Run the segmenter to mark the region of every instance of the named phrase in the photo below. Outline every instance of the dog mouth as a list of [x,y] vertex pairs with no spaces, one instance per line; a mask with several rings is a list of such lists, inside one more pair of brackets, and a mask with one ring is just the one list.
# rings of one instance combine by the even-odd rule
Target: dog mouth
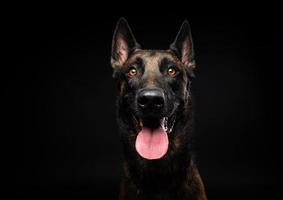
[[138,131],[135,142],[135,148],[138,154],[145,159],[150,160],[154,160],[162,158],[167,153],[169,144],[168,133],[169,135],[172,131],[174,127],[175,121],[175,115],[174,115],[170,117],[164,117],[160,119],[155,119],[151,118],[147,119],[142,119],[136,120],[138,123]]

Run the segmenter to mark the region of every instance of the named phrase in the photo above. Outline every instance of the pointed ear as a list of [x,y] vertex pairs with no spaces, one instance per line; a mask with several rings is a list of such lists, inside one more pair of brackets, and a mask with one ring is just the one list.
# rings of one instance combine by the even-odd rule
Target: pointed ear
[[120,67],[125,63],[128,58],[129,54],[134,50],[140,47],[140,46],[136,41],[129,26],[125,18],[120,18],[117,23],[112,42],[112,48],[111,63],[113,68]]
[[190,26],[187,20],[185,20],[182,25],[176,37],[174,42],[170,45],[170,49],[175,53],[182,63],[183,63],[187,66],[192,69],[195,67],[194,60],[194,56],[193,43],[191,33]]

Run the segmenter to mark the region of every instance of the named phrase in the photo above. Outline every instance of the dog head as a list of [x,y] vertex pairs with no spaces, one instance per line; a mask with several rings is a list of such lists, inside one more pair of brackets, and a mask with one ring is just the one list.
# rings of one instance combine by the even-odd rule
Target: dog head
[[167,50],[144,50],[137,42],[126,20],[122,18],[118,22],[113,38],[112,49],[111,64],[114,70],[113,76],[118,81],[119,99],[119,103],[123,110],[134,125],[135,148],[139,155],[147,159],[158,159],[163,157],[167,153],[169,141],[168,134],[173,134],[177,116],[179,112],[182,112],[187,103],[190,98],[190,90],[189,90],[191,79],[194,75],[193,70],[195,67],[193,45],[189,23],[184,21],[174,41]]

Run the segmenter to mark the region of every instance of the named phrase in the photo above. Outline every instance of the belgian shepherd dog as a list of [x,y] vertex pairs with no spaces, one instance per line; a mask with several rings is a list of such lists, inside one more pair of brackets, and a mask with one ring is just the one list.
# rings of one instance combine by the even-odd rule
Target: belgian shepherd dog
[[111,64],[114,70],[113,75],[118,87],[117,100],[117,119],[121,136],[124,156],[123,170],[124,172],[119,196],[120,200],[206,200],[205,190],[199,173],[192,159],[192,155],[190,151],[190,136],[192,133],[192,99],[190,89],[192,79],[194,75],[195,62],[194,57],[193,45],[189,23],[184,21],[174,41],[167,50],[144,50],[137,42],[126,20],[122,17],[117,23],[112,42]]

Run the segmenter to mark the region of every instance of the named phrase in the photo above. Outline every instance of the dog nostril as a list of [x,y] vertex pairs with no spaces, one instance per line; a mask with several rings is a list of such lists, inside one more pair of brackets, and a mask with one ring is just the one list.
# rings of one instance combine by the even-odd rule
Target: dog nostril
[[153,105],[158,108],[159,108],[163,107],[164,101],[165,100],[161,97],[156,97],[154,100]]
[[138,103],[140,107],[146,107],[148,103],[148,98],[145,96],[140,96],[138,99]]

